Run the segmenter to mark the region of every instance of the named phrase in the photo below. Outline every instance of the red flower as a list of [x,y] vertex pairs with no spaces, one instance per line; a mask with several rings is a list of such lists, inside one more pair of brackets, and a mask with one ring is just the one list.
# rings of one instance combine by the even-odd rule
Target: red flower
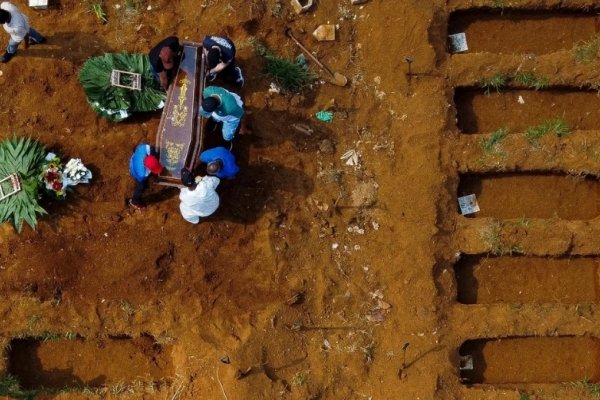
[[57,191],[61,190],[63,185],[62,186],[62,182],[55,181],[52,185],[53,190]]

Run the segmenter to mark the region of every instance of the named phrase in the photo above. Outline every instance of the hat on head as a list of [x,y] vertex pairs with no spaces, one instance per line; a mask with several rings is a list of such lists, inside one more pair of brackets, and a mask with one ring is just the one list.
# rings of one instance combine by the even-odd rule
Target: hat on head
[[181,180],[182,184],[187,187],[191,187],[195,185],[195,181],[194,176],[192,172],[186,168],[182,168],[180,172]]
[[153,155],[149,155],[144,158],[143,162],[145,167],[147,168],[153,173],[158,175],[162,172],[163,168],[158,159]]
[[159,54],[159,58],[160,58],[165,69],[169,69],[173,68],[174,62],[174,54],[171,48],[167,46],[166,46],[161,49],[161,50]]

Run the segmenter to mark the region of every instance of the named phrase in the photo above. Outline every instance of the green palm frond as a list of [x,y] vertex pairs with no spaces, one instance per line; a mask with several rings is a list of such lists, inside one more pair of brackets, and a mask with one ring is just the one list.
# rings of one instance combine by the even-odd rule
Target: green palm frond
[[34,229],[37,224],[37,216],[47,212],[38,204],[38,192],[39,184],[38,175],[45,156],[45,148],[36,140],[23,137],[13,137],[13,139],[6,139],[0,143],[0,179],[15,173],[20,177],[22,190],[0,202],[0,222],[11,221],[18,232],[22,230],[24,221]]
[[[140,112],[154,111],[160,108],[161,102],[165,100],[166,95],[154,79],[151,69],[149,59],[146,54],[108,53],[101,56],[93,57],[86,61],[79,73],[79,78],[87,98],[93,109],[102,116],[117,122],[123,120],[129,114],[119,113],[119,111]],[[141,74],[142,90],[131,90],[124,88],[111,86],[111,73],[113,69]]]

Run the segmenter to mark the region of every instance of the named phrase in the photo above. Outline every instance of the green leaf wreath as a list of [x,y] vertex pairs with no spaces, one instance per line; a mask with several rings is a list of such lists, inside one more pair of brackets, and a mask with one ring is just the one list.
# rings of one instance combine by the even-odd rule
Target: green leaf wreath
[[[84,64],[79,73],[79,78],[89,103],[98,114],[112,121],[118,122],[128,117],[131,112],[145,112],[157,110],[163,107],[166,96],[165,92],[161,90],[160,85],[154,80],[148,56],[144,54],[108,53],[101,56],[89,58]],[[119,87],[111,86],[111,70],[120,70],[141,74],[142,90],[132,90]]]
[[45,157],[45,149],[38,141],[23,137],[13,137],[13,140],[6,139],[0,143],[0,179],[16,173],[20,180],[22,189],[15,194],[0,201],[0,222],[11,221],[17,231],[21,232],[24,220],[35,230],[37,223],[37,216],[48,213],[38,204],[39,171]]

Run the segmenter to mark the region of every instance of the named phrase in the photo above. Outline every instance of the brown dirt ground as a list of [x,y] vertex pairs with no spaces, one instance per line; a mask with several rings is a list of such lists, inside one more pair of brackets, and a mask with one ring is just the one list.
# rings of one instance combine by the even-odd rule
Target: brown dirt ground
[[[487,255],[496,245],[539,257],[594,256],[600,254],[600,220],[527,219],[465,218],[457,214],[456,195],[461,173],[536,172],[598,176],[600,130],[577,131],[565,139],[545,137],[539,146],[532,146],[520,135],[509,135],[499,154],[483,155],[479,143],[487,132],[465,135],[457,129],[453,87],[474,87],[482,77],[531,69],[558,87],[600,86],[597,64],[574,64],[568,37],[560,51],[511,54],[512,44],[539,33],[539,28],[495,40],[507,51],[496,53],[482,51],[450,56],[446,51],[447,22],[452,11],[493,5],[487,0],[372,0],[361,6],[351,6],[349,0],[321,1],[306,14],[296,15],[286,0],[145,0],[140,12],[127,11],[125,1],[105,0],[108,24],[99,23],[84,1],[61,0],[48,11],[28,10],[23,0],[14,2],[30,16],[31,24],[48,37],[48,44],[20,51],[16,59],[1,67],[0,124],[3,138],[16,133],[34,136],[63,155],[82,158],[94,170],[94,183],[79,187],[67,202],[47,205],[52,214],[41,219],[37,232],[27,229],[19,236],[3,225],[0,241],[0,337],[6,346],[12,338],[51,332],[73,332],[91,342],[118,336],[153,338],[158,344],[170,347],[169,380],[165,385],[132,387],[130,394],[104,393],[104,398],[183,399],[520,399],[519,388],[533,399],[582,399],[594,397],[577,386],[550,382],[463,386],[458,371],[459,347],[469,339],[541,336],[600,337],[596,304],[513,302],[459,305],[453,267],[458,254]],[[242,171],[238,178],[221,186],[222,205],[215,216],[195,227],[179,216],[177,190],[153,186],[147,194],[152,202],[146,213],[135,213],[124,206],[133,184],[126,167],[133,148],[141,141],[154,142],[160,114],[139,115],[118,125],[97,117],[86,102],[76,74],[87,57],[121,50],[147,52],[155,42],[171,34],[198,41],[207,33],[227,33],[236,41],[247,82],[242,92],[252,116],[253,137],[240,137],[235,145]],[[291,26],[328,66],[350,77],[350,85],[344,89],[323,83],[292,97],[270,94],[262,63],[246,40],[256,36],[280,54],[298,55],[298,49],[282,34],[285,26]],[[588,11],[594,2],[582,0],[503,1],[503,5],[544,11],[564,7]],[[327,21],[340,26],[335,43],[317,43],[309,33]],[[511,356],[535,364],[539,343],[530,347],[520,344]],[[335,98],[335,118],[332,124],[319,123],[313,115]],[[96,369],[120,357],[96,356],[88,346],[83,361]],[[339,156],[351,148],[361,153],[358,167],[346,166]],[[575,353],[594,370],[600,368],[595,349]],[[55,399],[100,398],[94,394],[71,392],[40,396]],[[574,376],[569,365],[546,365],[558,378]],[[292,128],[295,123],[307,124],[314,132],[306,134]],[[404,57],[414,57],[410,80]],[[304,293],[299,304],[288,305],[295,293]],[[9,369],[9,347],[0,371]],[[119,353],[117,344],[98,349]],[[95,383],[115,387],[113,378]],[[53,353],[38,354],[40,364]],[[77,346],[67,344],[62,351],[76,351]],[[238,371],[248,372],[244,379],[235,379]],[[511,363],[511,357],[503,355],[498,362]],[[227,354],[230,365],[218,361]]]

